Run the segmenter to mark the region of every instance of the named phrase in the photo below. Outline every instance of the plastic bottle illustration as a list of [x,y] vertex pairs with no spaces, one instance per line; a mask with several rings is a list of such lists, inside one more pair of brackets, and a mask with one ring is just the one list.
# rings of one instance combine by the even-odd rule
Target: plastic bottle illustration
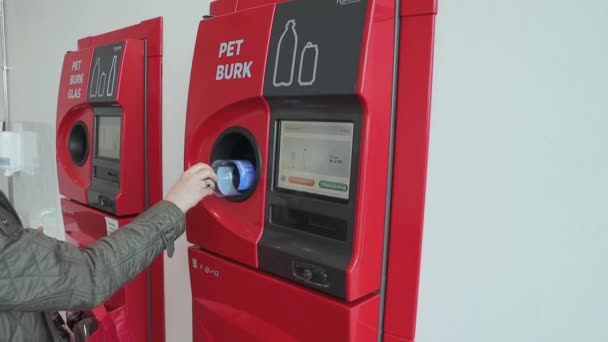
[[296,55],[298,43],[298,37],[295,29],[296,23],[294,19],[290,19],[285,25],[285,29],[280,38],[278,43],[275,62],[273,84],[275,87],[290,86],[293,82],[295,67]]
[[109,72],[107,92],[107,96],[112,96],[114,91],[116,73],[117,55],[113,56],[111,68]]
[[309,86],[314,84],[316,80],[317,67],[318,63],[318,56],[319,52],[318,45],[311,42],[307,42],[301,53],[300,64],[298,77],[298,81],[301,86]]
[[96,97],[97,95],[98,88],[99,84],[100,64],[100,60],[101,59],[97,58],[91,75],[91,80],[90,89],[89,91],[90,97]]
[[102,72],[99,78],[98,85],[98,96],[103,98],[105,89],[106,81],[107,77],[105,72]]

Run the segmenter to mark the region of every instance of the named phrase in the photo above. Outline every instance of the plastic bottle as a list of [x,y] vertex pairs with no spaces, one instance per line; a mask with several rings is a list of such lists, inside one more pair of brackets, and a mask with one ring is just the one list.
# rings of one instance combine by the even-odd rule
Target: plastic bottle
[[212,167],[216,174],[217,178],[216,186],[214,192],[216,196],[223,197],[237,196],[246,192],[252,187],[256,176],[255,168],[252,163],[246,160],[217,160],[212,163]]

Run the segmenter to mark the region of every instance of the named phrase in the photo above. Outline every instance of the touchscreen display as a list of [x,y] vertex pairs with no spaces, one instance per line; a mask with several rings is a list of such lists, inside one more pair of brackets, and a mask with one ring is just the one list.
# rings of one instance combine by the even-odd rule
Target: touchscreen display
[[354,124],[350,122],[317,122],[295,121],[280,121],[280,128],[278,170],[276,185],[280,188],[343,199],[349,199],[349,192]]
[[120,160],[121,126],[121,116],[97,116],[97,156],[99,157]]

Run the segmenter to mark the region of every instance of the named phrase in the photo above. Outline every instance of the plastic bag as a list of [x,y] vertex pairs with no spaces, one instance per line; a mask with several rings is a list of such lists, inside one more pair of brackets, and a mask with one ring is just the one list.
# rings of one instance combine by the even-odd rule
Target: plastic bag
[[88,338],[87,342],[111,342],[124,341],[119,338],[114,320],[111,314],[109,314],[104,305],[100,305],[92,310],[93,314],[99,323],[99,326],[92,336]]
[[67,313],[67,323],[58,312],[54,312],[50,316],[63,342],[132,342],[133,338],[126,319],[126,307],[122,306],[110,311],[103,304],[90,311],[75,311]]
[[117,341],[122,342],[130,342],[134,340],[131,334],[131,330],[127,324],[126,312],[126,306],[122,306],[117,309],[110,311],[109,314],[111,317],[116,331]]

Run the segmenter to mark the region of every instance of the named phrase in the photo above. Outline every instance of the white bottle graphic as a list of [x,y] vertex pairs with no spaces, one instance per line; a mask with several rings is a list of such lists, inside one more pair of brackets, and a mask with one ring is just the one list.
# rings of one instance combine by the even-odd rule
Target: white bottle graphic
[[301,86],[309,86],[314,84],[316,80],[317,67],[318,63],[318,56],[319,52],[318,45],[311,42],[307,42],[301,53],[300,64],[299,68],[298,81]]
[[98,89],[99,83],[100,64],[100,60],[101,59],[97,58],[91,75],[91,79],[89,92],[89,96],[92,97],[96,97]]
[[296,22],[293,18],[285,24],[285,29],[280,38],[277,47],[274,71],[273,84],[275,87],[290,86],[293,82],[295,67],[296,55],[298,43],[298,37],[295,28]]
[[98,96],[100,97],[104,97],[104,94],[106,82],[106,73],[104,72],[102,72],[100,78],[99,77],[98,88],[99,86],[98,92]]
[[117,59],[117,55],[114,55],[112,61],[111,68],[109,73],[108,82],[107,96],[112,96],[114,91],[115,84],[116,70]]

